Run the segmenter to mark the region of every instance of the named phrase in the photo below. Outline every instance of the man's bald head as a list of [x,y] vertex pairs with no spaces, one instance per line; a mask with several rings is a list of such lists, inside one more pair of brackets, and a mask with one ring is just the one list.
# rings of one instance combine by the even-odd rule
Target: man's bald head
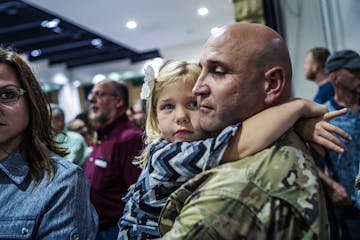
[[284,40],[277,32],[270,28],[261,24],[249,23],[240,23],[238,22],[227,25],[223,27],[208,39],[207,43],[212,42],[226,43],[229,49],[241,57],[247,57],[248,59],[249,66],[257,65],[259,71],[260,70],[265,71],[275,66],[281,66],[284,70],[286,83],[287,87],[284,95],[288,95],[284,98],[290,98],[291,89],[292,67],[289,52],[286,44]]
[[200,106],[202,104],[213,111],[201,112],[200,124],[205,130],[212,131],[220,130],[226,126],[245,119],[268,107],[281,103],[290,98],[291,89],[291,80],[292,72],[291,63],[287,47],[282,37],[275,31],[263,25],[250,23],[235,23],[225,26],[209,38],[204,47],[202,56],[200,62],[203,68],[200,76],[193,90],[196,95],[200,96]]

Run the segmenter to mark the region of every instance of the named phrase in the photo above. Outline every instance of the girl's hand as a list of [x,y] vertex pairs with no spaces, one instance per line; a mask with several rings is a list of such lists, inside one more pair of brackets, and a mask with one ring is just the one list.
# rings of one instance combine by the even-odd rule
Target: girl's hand
[[[334,118],[343,115],[349,110],[345,108],[343,109],[326,113],[320,117],[307,118],[303,118],[295,124],[295,130],[303,139],[311,144],[316,144],[331,150],[338,152],[343,152],[346,150],[344,145],[337,136],[341,137],[351,142],[351,136],[344,131],[342,129],[331,124],[328,121]],[[317,147],[314,148],[322,157],[325,152]],[[338,136],[333,135],[335,134]]]
[[302,118],[306,118],[321,117],[326,113],[328,112],[327,107],[324,105],[314,102],[310,100],[298,98],[295,98],[289,101],[297,101],[302,105],[301,116]]

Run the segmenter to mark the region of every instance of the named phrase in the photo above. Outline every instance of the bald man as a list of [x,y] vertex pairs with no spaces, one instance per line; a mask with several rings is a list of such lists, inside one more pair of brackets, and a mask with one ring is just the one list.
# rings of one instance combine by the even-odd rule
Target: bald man
[[[328,239],[328,224],[323,191],[320,184],[313,161],[302,140],[290,130],[270,147],[252,156],[214,168],[199,175],[184,185],[172,195],[163,210],[159,226],[164,239],[306,239]],[[204,47],[200,62],[202,66],[202,71],[192,91],[199,97],[200,115],[200,124],[203,129],[212,132],[218,132],[228,125],[242,121],[267,108],[288,100],[290,96],[292,71],[290,58],[286,44],[279,34],[269,28],[262,25],[246,23],[235,23],[224,27],[209,38]]]

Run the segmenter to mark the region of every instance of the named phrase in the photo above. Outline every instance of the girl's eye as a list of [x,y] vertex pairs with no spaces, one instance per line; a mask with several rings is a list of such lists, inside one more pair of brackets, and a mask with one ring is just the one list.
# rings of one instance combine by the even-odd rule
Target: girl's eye
[[163,110],[170,110],[174,109],[174,105],[172,104],[166,104],[162,105],[160,109]]
[[189,108],[192,109],[197,109],[198,107],[197,101],[196,100],[194,101],[190,101],[188,105]]

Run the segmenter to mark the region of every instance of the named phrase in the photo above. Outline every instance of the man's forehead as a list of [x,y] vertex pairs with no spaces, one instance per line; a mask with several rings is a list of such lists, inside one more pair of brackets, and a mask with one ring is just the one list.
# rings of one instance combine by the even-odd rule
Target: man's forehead
[[101,82],[95,85],[93,89],[93,90],[97,89],[98,90],[108,89],[112,89],[113,87],[111,82],[107,81],[102,81],[104,82]]
[[360,74],[360,69],[354,69],[342,68],[348,71],[353,74],[357,74],[356,75]]
[[216,62],[221,61],[222,56],[224,52],[223,49],[225,47],[216,45],[212,45],[208,44],[210,45],[205,45],[205,47],[203,49],[200,59],[200,63],[202,64],[208,62]]

